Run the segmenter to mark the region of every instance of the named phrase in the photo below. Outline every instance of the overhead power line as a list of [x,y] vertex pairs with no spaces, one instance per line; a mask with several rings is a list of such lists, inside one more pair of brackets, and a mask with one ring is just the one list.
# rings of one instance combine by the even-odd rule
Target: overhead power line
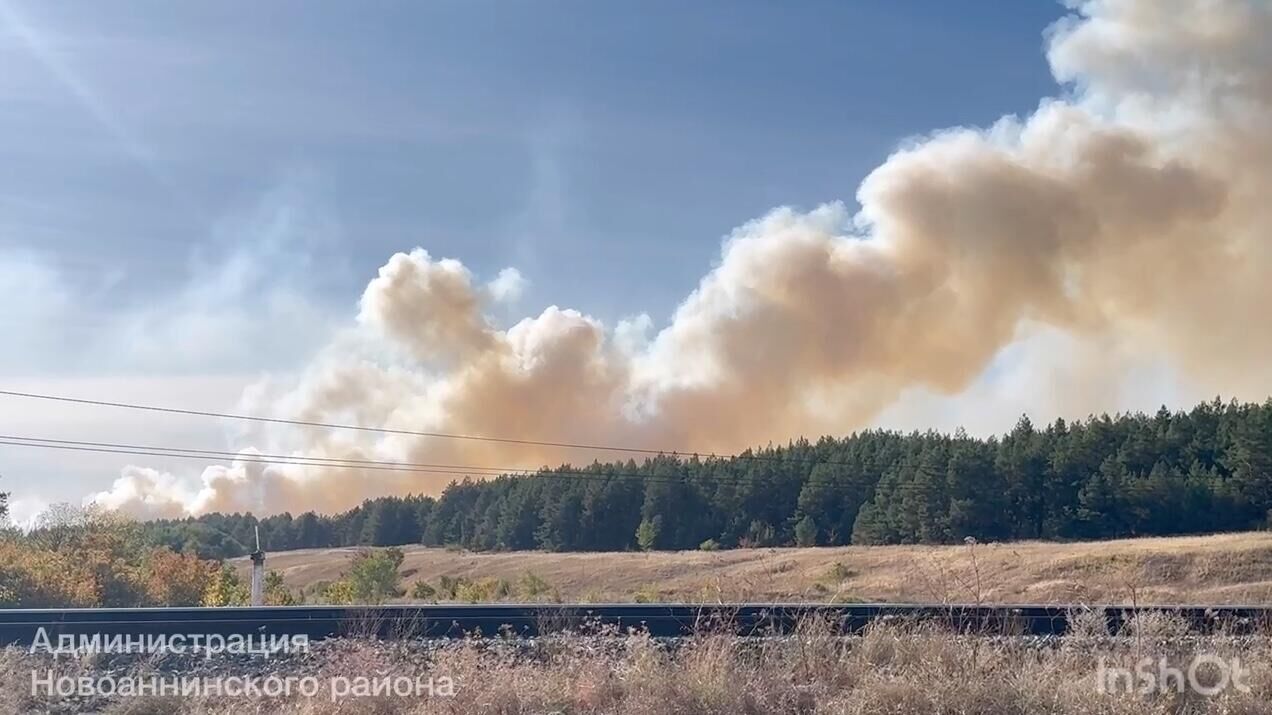
[[[664,450],[606,445],[538,440],[479,435],[398,429],[271,417],[130,403],[79,398],[4,390],[0,390],[0,395],[87,405],[175,414],[320,428],[351,430],[384,434],[404,435],[446,439],[554,447],[558,448],[655,454],[668,454]],[[694,456],[704,456],[694,452]]]
[[[306,467],[363,469],[375,471],[446,475],[457,477],[480,477],[485,479],[507,476],[546,479],[586,480],[633,479],[649,483],[680,484],[704,483],[719,486],[739,486],[748,480],[747,475],[729,474],[665,475],[543,467],[536,469],[465,465],[434,464],[357,459],[345,459],[296,455],[278,455],[102,442],[5,435],[0,435],[0,445],[68,451],[205,460],[219,458],[250,464],[291,465]],[[850,489],[850,485],[831,483],[823,485],[833,490]]]
[[283,460],[320,466],[356,467],[364,465],[382,467],[392,467],[407,471],[415,469],[453,469],[465,472],[478,471],[489,471],[497,473],[517,473],[535,470],[517,467],[490,467],[361,459],[260,453],[252,451],[215,450],[158,446],[31,437],[0,434],[0,439],[24,443],[48,443],[52,445],[73,445],[81,447],[99,447],[120,450],[140,450],[148,453],[166,454],[234,459],[249,458],[273,463]]
[[703,458],[782,462],[813,462],[841,466],[852,466],[847,463],[810,457],[777,457],[761,455],[735,454],[720,455],[710,452],[672,450],[612,445],[529,439],[481,435],[400,429],[272,417],[91,399],[8,390],[0,390],[0,396],[5,396],[83,405],[114,408],[275,424],[356,431],[383,434],[544,447],[626,453]]

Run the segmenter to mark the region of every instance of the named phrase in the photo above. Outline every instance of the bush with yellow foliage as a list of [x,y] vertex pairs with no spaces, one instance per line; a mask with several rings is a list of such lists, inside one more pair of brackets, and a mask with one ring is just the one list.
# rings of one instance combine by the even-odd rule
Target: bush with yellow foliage
[[28,533],[11,530],[0,535],[0,607],[23,608],[175,606],[198,606],[218,569],[217,563],[147,543],[137,524],[112,513],[89,507],[83,508],[55,504],[41,517],[34,530]]

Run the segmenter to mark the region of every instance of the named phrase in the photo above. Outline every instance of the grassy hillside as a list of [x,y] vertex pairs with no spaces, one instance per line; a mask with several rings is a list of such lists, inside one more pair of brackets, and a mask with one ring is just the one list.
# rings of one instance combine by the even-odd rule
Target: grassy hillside
[[[436,584],[441,576],[516,581],[530,572],[547,583],[561,601],[601,602],[652,599],[681,601],[754,600],[843,600],[1070,603],[1226,603],[1265,602],[1272,598],[1272,533],[1254,533],[1070,543],[1028,542],[947,546],[894,546],[637,553],[556,553],[534,552],[477,553],[421,547],[406,547],[401,571],[408,594],[417,580]],[[357,548],[278,552],[268,555],[268,568],[279,571],[289,587],[313,591],[316,585],[337,579],[346,570]],[[249,564],[240,558],[234,564],[245,573]]]

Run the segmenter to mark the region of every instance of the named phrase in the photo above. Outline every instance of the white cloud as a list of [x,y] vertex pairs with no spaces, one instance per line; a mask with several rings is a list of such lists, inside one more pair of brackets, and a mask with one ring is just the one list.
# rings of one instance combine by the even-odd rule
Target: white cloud
[[487,289],[492,298],[498,303],[515,303],[520,299],[528,285],[528,280],[524,278],[519,270],[513,267],[506,267],[500,271],[496,277],[487,284]]

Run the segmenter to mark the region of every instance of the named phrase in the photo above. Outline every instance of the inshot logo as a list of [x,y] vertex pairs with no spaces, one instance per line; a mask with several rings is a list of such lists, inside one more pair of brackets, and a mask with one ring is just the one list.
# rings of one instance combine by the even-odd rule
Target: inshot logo
[[1161,694],[1190,692],[1209,697],[1231,688],[1243,693],[1251,692],[1247,682],[1250,670],[1242,666],[1239,658],[1224,658],[1214,654],[1200,654],[1179,665],[1171,665],[1165,656],[1155,659],[1146,657],[1137,662],[1133,669],[1109,665],[1104,657],[1100,658],[1097,673],[1097,688],[1103,694]]

